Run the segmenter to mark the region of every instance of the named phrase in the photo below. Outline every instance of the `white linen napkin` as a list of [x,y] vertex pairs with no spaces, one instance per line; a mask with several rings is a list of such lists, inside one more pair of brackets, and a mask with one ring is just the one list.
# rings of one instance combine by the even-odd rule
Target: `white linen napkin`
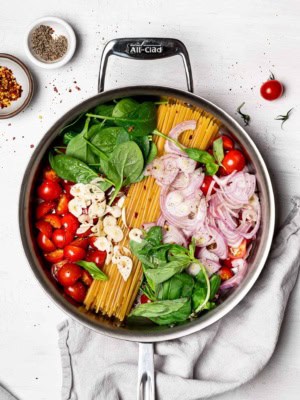
[[[229,314],[213,325],[199,332],[180,339],[155,344],[156,391],[158,400],[196,400],[213,397],[221,393],[235,388],[248,381],[261,371],[270,358],[275,348],[289,295],[295,284],[299,269],[300,257],[300,199],[296,199],[294,208],[275,240],[268,260],[260,277],[253,288],[242,302]],[[98,334],[71,320],[67,320],[59,326],[59,344],[61,351],[63,375],[62,400],[131,400],[136,398],[138,349],[138,343],[125,342]],[[14,400],[13,396],[0,387],[0,400]]]
[[[243,301],[230,313],[218,322],[199,332],[177,340],[162,342],[155,345],[156,388],[158,400],[190,400],[214,397],[218,394],[235,388],[248,381],[261,371],[270,358],[275,348],[288,299],[295,284],[299,269],[300,257],[300,199],[296,199],[294,208],[274,241],[269,258],[260,277],[253,288]],[[138,347],[137,343],[125,342],[98,334],[71,320],[67,320],[59,326],[59,345],[61,350],[63,374],[62,400],[92,400],[96,399],[115,400],[130,400],[136,398]]]

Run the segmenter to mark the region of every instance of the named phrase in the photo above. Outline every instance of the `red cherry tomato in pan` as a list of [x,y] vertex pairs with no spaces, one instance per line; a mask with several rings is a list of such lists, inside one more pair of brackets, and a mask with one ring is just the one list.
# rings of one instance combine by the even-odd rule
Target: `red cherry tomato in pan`
[[44,234],[50,239],[52,235],[52,227],[49,222],[48,222],[41,220],[36,223],[36,228],[41,232]]
[[85,258],[86,252],[83,248],[78,247],[70,245],[67,245],[64,249],[64,254],[65,258],[72,262],[76,262],[81,260]]
[[57,229],[61,228],[62,224],[61,218],[58,215],[54,214],[47,214],[43,219],[50,224],[53,228]]
[[75,300],[76,302],[81,303],[83,302],[86,295],[87,290],[85,286],[82,282],[77,282],[73,285],[65,287],[65,293]]
[[63,229],[55,229],[52,235],[52,240],[55,245],[60,248],[63,248],[70,243],[73,239],[73,234],[72,234],[68,232]]
[[68,213],[68,205],[70,198],[68,195],[64,194],[63,193],[59,199],[57,207],[57,214],[62,215]]
[[51,201],[47,202],[43,202],[39,204],[38,205],[36,209],[36,218],[39,219],[43,217],[53,211],[54,211],[56,205],[55,202]]
[[247,242],[244,238],[239,247],[234,248],[236,247],[229,247],[229,251],[228,254],[229,258],[234,259],[241,258],[245,257],[247,249],[246,250]]
[[73,196],[70,193],[70,191],[72,187],[74,184],[74,183],[64,180],[63,185],[65,191],[67,195]]
[[224,260],[221,260],[221,264],[226,267],[231,269],[233,267],[232,263],[232,259],[230,258],[228,258]]
[[225,135],[221,136],[223,143],[223,147],[226,152],[226,150],[230,150],[234,149],[234,141],[228,136]]
[[81,278],[84,284],[88,286],[89,287],[93,283],[93,279],[89,272],[85,270],[82,271],[82,276]]
[[59,182],[60,179],[54,170],[49,167],[44,170],[43,176],[46,181],[50,181]]
[[92,248],[97,250],[97,248],[94,243],[95,243],[95,241],[99,238],[96,236],[90,236],[89,239],[89,244]]
[[71,242],[72,247],[73,246],[80,247],[84,249],[88,249],[87,248],[89,245],[89,238],[83,238],[79,237],[77,238]]
[[142,294],[140,299],[141,303],[142,304],[149,303],[152,301],[144,294]]
[[86,257],[86,261],[93,262],[99,267],[101,267],[104,265],[106,257],[106,251],[94,250],[90,250],[87,255]]
[[[200,187],[201,190],[204,195],[206,196],[211,183],[213,180],[212,176],[207,176],[209,175],[205,176],[202,184]],[[215,192],[214,189],[212,190],[213,194]]]
[[37,191],[39,198],[40,198],[47,201],[54,200],[58,198],[62,192],[62,188],[61,187],[58,183],[54,181],[46,180],[38,187]]
[[53,263],[57,263],[62,261],[64,258],[64,253],[62,249],[58,249],[46,254],[44,254],[45,259],[49,262],[53,264]]
[[283,91],[283,85],[279,81],[275,79],[271,79],[264,83],[262,85],[260,89],[261,96],[266,100],[271,101],[278,99],[282,95]]
[[219,276],[220,276],[222,281],[230,279],[234,275],[231,269],[227,267],[221,267],[218,272]]
[[79,223],[77,219],[73,214],[69,213],[66,213],[62,218],[62,224],[65,230],[71,232],[75,234],[75,233],[79,226]]
[[220,168],[222,175],[228,175],[234,171],[242,171],[246,164],[246,162],[245,158],[242,152],[238,150],[231,150],[226,153],[222,162],[223,167],[221,168]]
[[44,233],[40,232],[39,231],[37,238],[37,242],[39,247],[44,251],[48,253],[54,251],[56,248],[54,244]]
[[60,284],[64,286],[69,286],[74,284],[81,278],[82,274],[82,270],[77,264],[67,263],[66,263],[58,270],[57,275],[57,279]]

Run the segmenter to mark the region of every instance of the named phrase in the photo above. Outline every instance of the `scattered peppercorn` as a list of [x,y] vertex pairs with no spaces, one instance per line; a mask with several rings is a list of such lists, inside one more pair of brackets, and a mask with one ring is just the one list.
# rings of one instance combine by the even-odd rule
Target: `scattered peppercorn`
[[11,102],[14,101],[18,100],[21,96],[22,91],[22,87],[16,80],[11,70],[6,67],[0,66],[0,108],[2,109],[11,105]]
[[31,48],[35,55],[40,57],[44,61],[48,62],[52,62],[56,61],[64,56],[67,51],[68,47],[68,41],[66,37],[62,35],[54,37],[54,30],[51,26],[41,25],[32,32],[31,38]]

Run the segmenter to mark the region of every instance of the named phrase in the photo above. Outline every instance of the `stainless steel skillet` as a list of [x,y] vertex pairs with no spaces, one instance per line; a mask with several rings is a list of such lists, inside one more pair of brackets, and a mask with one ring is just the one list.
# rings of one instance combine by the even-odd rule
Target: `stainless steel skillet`
[[[19,218],[20,230],[23,246],[30,265],[37,279],[56,304],[70,316],[86,326],[102,334],[125,340],[139,342],[140,346],[138,385],[138,399],[155,399],[153,353],[153,343],[155,342],[179,338],[201,330],[217,321],[228,313],[244,298],[256,281],[266,261],[272,241],[275,221],[275,208],[273,188],[267,168],[263,159],[254,143],[243,128],[238,123],[219,107],[205,99],[193,94],[193,82],[189,56],[183,43],[175,39],[145,38],[115,39],[106,45],[102,57],[99,76],[99,93],[74,107],[56,122],[44,136],[32,156],[25,171],[20,194],[19,207]],[[255,248],[252,252],[247,275],[239,287],[218,307],[197,320],[189,321],[182,325],[171,328],[167,327],[131,326],[120,327],[102,316],[97,316],[79,309],[71,304],[60,294],[58,289],[50,279],[33,239],[33,221],[31,208],[35,185],[41,164],[49,148],[63,127],[74,119],[80,114],[99,104],[108,102],[114,99],[131,96],[166,96],[180,99],[187,103],[200,107],[214,115],[228,128],[251,162],[257,177],[259,194],[262,206],[262,222]],[[182,57],[187,80],[188,91],[184,91],[162,86],[138,86],[124,87],[108,91],[104,91],[105,76],[108,60],[111,55],[140,60],[150,60],[178,55]]]

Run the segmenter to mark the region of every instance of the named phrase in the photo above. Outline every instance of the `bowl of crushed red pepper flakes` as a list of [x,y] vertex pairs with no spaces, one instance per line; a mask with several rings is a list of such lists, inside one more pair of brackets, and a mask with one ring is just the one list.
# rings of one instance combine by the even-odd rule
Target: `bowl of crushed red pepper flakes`
[[19,59],[12,55],[0,53],[0,119],[10,118],[21,112],[29,103],[33,94],[33,80],[30,72],[26,65]]
[[71,26],[65,21],[56,17],[44,17],[35,21],[29,26],[25,42],[25,47],[26,53],[31,62],[40,67],[50,69],[61,67],[67,63],[72,57],[75,51],[76,45],[76,36]]

